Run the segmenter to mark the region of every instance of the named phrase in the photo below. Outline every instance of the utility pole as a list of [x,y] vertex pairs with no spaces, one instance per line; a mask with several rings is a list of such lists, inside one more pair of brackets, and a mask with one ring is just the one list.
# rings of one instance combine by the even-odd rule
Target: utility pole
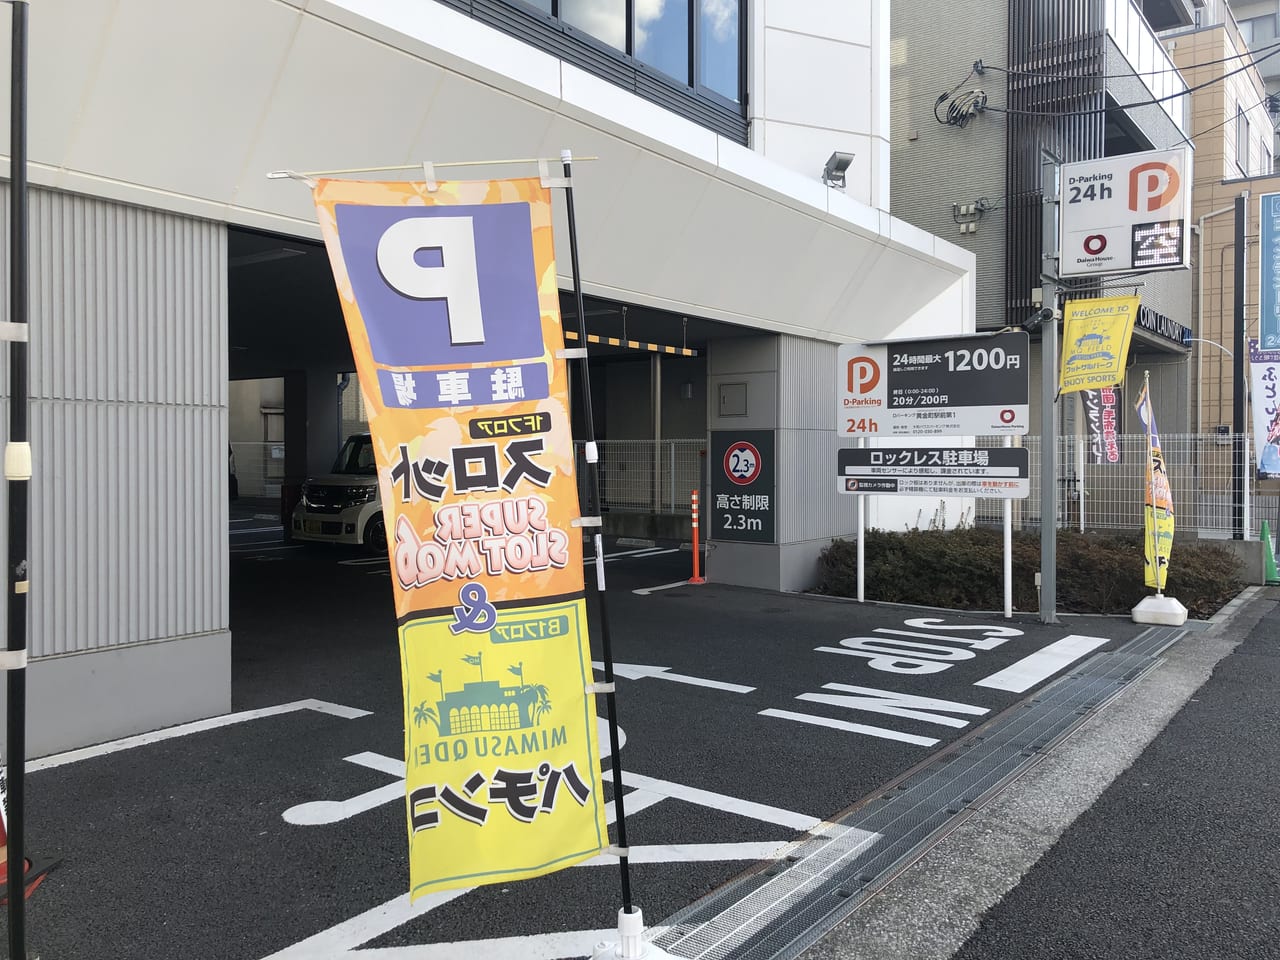
[[1057,329],[1058,267],[1058,205],[1059,163],[1045,154],[1041,161],[1042,226],[1041,306],[1051,311],[1041,328],[1042,341],[1041,518],[1040,529],[1041,555],[1040,618],[1044,624],[1058,624],[1056,610],[1056,530],[1058,497],[1057,482],[1057,458],[1056,399],[1058,376],[1058,333]]
[[1232,516],[1234,540],[1244,540],[1246,536],[1244,524],[1246,458],[1245,453],[1246,418],[1245,343],[1245,286],[1247,207],[1249,194],[1246,190],[1236,197],[1234,206],[1235,224],[1234,305],[1233,395]]

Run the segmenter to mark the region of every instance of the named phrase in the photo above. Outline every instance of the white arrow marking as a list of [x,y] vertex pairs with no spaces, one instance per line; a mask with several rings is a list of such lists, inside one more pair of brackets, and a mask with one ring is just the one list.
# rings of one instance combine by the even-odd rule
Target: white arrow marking
[[[742,694],[753,692],[757,688],[684,675],[670,672],[670,668],[660,666],[614,663],[615,674],[624,678],[636,680],[649,677]],[[601,662],[593,662],[593,668],[603,671],[605,665]]]
[[688,580],[682,580],[663,585],[647,588],[636,589],[632,591],[635,595],[647,596],[654,592],[690,585]]

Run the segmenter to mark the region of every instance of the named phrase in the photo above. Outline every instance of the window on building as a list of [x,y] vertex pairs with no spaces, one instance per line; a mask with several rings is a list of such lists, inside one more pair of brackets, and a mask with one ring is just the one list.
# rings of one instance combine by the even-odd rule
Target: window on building
[[1249,148],[1250,138],[1249,123],[1243,108],[1238,105],[1236,123],[1236,161],[1241,172],[1247,176],[1249,172]]
[[457,9],[663,106],[744,143],[748,140],[744,103],[744,0],[484,0],[441,0]]
[[740,99],[740,6],[737,0],[699,0],[699,84],[735,101]]
[[619,50],[625,51],[627,46],[627,0],[559,0],[559,16],[565,24],[579,29]]
[[1265,138],[1259,141],[1260,151],[1260,166],[1259,175],[1264,176],[1270,176],[1273,172],[1273,157],[1272,152]]
[[687,85],[691,83],[690,74],[690,0],[635,0],[635,54],[638,59]]

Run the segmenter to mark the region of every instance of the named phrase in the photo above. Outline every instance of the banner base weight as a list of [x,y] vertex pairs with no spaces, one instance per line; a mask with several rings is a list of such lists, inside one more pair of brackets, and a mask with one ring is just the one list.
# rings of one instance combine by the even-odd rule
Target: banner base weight
[[1133,622],[1155,625],[1181,626],[1187,622],[1188,610],[1173,597],[1159,595],[1145,597],[1131,612]]
[[636,906],[630,915],[623,908],[618,911],[619,943],[599,943],[592,954],[592,960],[677,960],[673,956],[655,945],[644,940],[644,923],[642,911]]

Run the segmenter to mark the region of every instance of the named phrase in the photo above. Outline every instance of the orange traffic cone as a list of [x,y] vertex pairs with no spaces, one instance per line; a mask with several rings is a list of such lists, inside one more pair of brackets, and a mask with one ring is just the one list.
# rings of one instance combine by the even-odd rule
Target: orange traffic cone
[[[34,861],[24,857],[24,899],[29,899],[31,895],[40,885],[56,865],[57,861]],[[0,815],[0,906],[8,904],[8,848],[7,825],[4,817]]]

